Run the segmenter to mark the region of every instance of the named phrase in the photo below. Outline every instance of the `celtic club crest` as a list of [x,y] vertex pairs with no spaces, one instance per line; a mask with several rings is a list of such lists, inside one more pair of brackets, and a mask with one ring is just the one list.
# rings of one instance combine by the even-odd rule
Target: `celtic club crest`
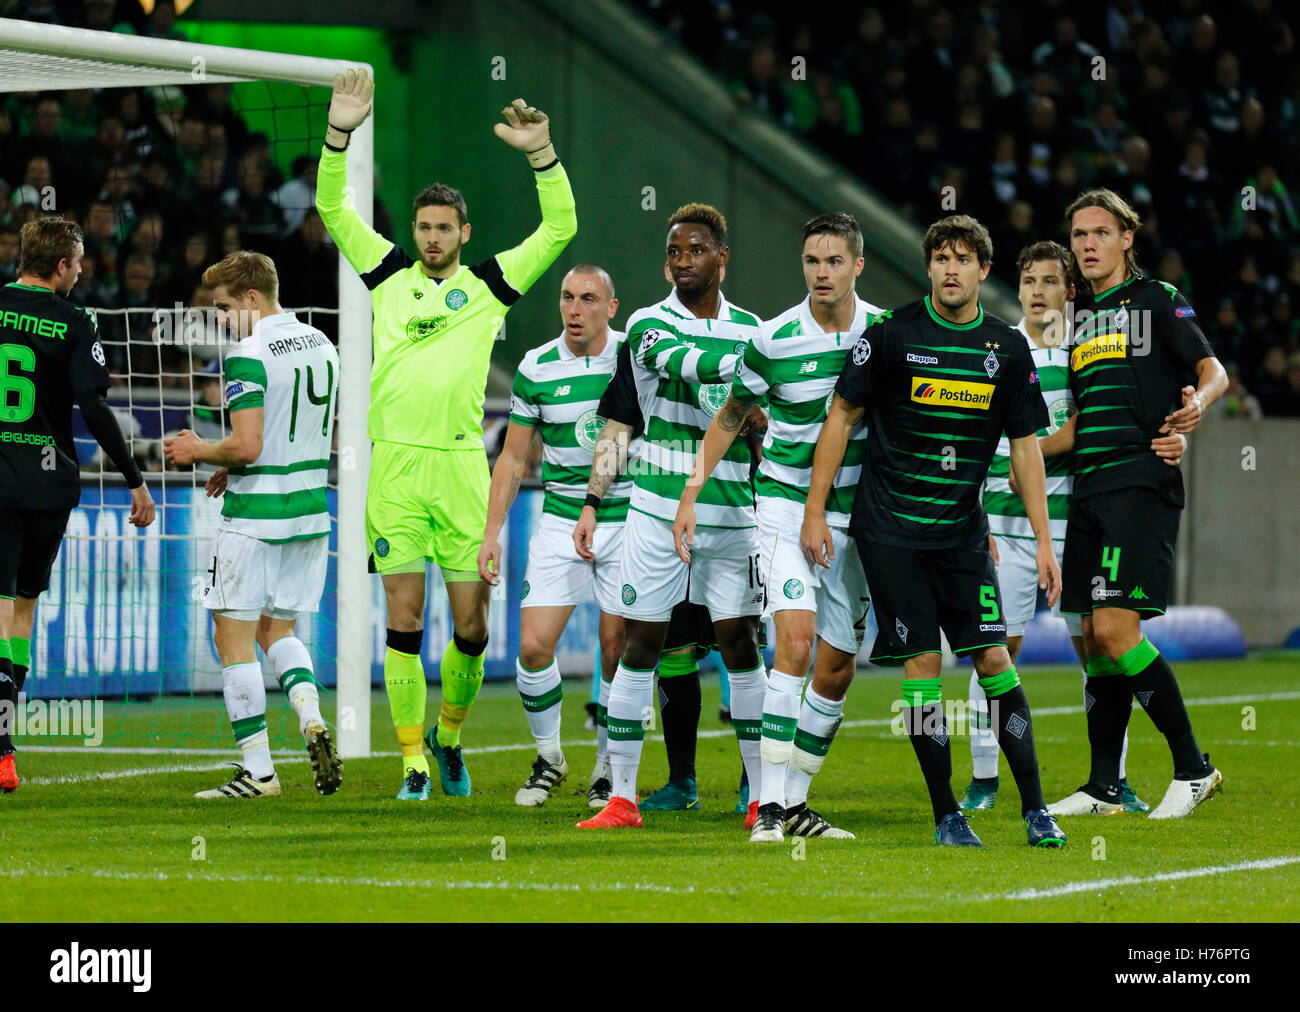
[[587,452],[593,452],[604,426],[604,419],[598,415],[596,409],[589,409],[581,414],[574,424],[575,432],[575,437],[579,446]]
[[1074,407],[1068,398],[1059,398],[1048,408],[1049,418],[1049,434],[1054,433],[1064,426],[1074,413]]
[[724,383],[713,383],[700,385],[698,403],[701,410],[711,417],[715,415],[726,402],[730,391],[730,384]]

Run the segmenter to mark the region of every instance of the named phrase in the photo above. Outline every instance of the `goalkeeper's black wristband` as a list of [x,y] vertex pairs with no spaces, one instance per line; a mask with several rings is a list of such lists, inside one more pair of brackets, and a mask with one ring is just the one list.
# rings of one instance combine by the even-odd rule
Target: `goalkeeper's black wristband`
[[598,508],[603,498],[590,493],[587,493],[584,500],[584,508],[589,506],[594,509]]

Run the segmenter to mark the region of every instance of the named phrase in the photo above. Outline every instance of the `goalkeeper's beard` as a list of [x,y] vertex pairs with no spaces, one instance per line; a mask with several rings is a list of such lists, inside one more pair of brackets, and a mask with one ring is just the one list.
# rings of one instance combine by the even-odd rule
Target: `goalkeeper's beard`
[[451,264],[458,258],[460,250],[460,244],[453,250],[449,251],[443,250],[436,253],[427,252],[422,255],[422,262],[425,267],[431,270],[442,270]]

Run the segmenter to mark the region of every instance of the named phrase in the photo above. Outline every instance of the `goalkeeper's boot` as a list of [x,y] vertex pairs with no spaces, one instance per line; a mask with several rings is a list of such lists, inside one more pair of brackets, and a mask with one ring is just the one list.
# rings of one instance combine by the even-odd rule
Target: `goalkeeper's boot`
[[281,796],[281,786],[277,775],[273,772],[269,778],[263,779],[253,778],[247,769],[235,763],[237,773],[231,781],[217,788],[196,793],[194,798],[206,800],[228,798],[251,798]]
[[749,809],[749,784],[747,776],[747,770],[742,768],[739,790],[739,797],[734,810],[736,814],[746,814]]
[[618,828],[623,827],[640,828],[644,825],[636,803],[618,796],[612,796],[603,809],[591,818],[576,824],[574,828]]
[[948,846],[982,847],[982,843],[971,828],[966,818],[959,812],[946,814],[935,828],[935,839],[938,844]]
[[818,837],[830,839],[856,839],[853,833],[834,826],[804,803],[800,804],[785,810],[784,833],[791,837]]
[[756,820],[750,836],[750,843],[783,842],[784,836],[783,830],[784,810],[780,804],[770,803],[758,807]]
[[1122,807],[1125,812],[1147,813],[1151,807],[1137,796],[1136,792],[1128,783],[1126,779],[1121,779],[1120,786]]
[[1024,820],[1027,831],[1027,842],[1030,846],[1048,848],[1058,848],[1066,845],[1066,836],[1046,809],[1037,809],[1026,813]]
[[666,785],[640,802],[640,811],[692,811],[699,810],[700,804],[695,782],[692,778],[669,779]]
[[1178,771],[1160,804],[1147,817],[1155,820],[1187,817],[1198,805],[1222,789],[1222,774],[1209,762],[1208,755],[1203,755],[1203,768],[1195,771]]
[[10,752],[0,757],[0,793],[12,793],[18,789],[19,781],[15,764],[15,753]]
[[959,802],[960,807],[963,812],[994,808],[999,784],[997,776],[986,779],[973,778],[967,787],[964,795]]
[[304,734],[307,749],[312,765],[315,789],[322,795],[328,795],[336,792],[341,784],[343,773],[343,761],[339,756],[328,728],[323,722],[314,721],[306,727]]
[[428,800],[430,791],[430,778],[427,772],[412,768],[408,768],[401,787],[395,798],[399,800],[407,800],[424,801]]
[[1048,806],[1047,811],[1053,816],[1098,815],[1113,815],[1124,811],[1119,785],[1098,785],[1090,782],[1080,787],[1076,792],[1065,798]]
[[534,807],[543,805],[551,795],[552,790],[568,776],[568,764],[562,756],[559,765],[552,764],[539,754],[533,764],[531,773],[515,796],[515,804],[519,806]]
[[438,743],[436,732],[437,722],[425,736],[425,742],[433,753],[439,769],[441,786],[444,793],[451,796],[468,797],[471,790],[471,779],[463,760],[461,745],[443,746]]

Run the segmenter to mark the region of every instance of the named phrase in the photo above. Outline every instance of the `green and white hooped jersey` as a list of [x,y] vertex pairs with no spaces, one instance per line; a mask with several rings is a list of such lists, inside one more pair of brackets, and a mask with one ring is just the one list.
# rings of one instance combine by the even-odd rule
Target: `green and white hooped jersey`
[[222,510],[223,528],[275,543],[325,537],[330,529],[326,490],[339,376],[339,360],[336,348],[324,334],[289,313],[263,317],[229,354],[224,363],[226,405],[231,412],[260,407],[264,410],[262,452],[251,465],[231,467]]
[[[728,397],[738,358],[758,332],[761,318],[727,302],[720,292],[717,318],[697,318],[680,300],[675,289],[661,303],[635,311],[629,319],[627,332],[634,361],[657,376],[657,385],[648,403],[642,460],[635,474],[631,508],[672,523],[706,428]],[[730,529],[755,527],[750,450],[744,441],[736,440],[701,491],[696,504],[697,525]]]
[[[543,449],[541,477],[544,487],[543,512],[576,522],[581,512],[593,461],[593,454],[605,421],[597,413],[598,404],[615,370],[618,351],[626,335],[610,328],[604,349],[598,356],[574,356],[563,335],[527,352],[518,368],[513,384],[510,419],[517,424],[539,427]],[[625,519],[633,483],[625,476],[611,486],[597,510],[598,522],[620,522]],[[628,448],[628,464],[640,454],[642,440],[636,439]]]
[[[730,392],[735,399],[748,404],[767,398],[770,416],[755,484],[756,496],[788,499],[801,506],[807,498],[816,443],[828,412],[834,388],[847,355],[873,315],[883,310],[855,296],[856,308],[850,331],[826,333],[813,318],[810,297],[765,323],[743,354]],[[827,501],[826,512],[828,526],[847,528],[866,450],[866,427],[860,422],[852,429],[849,445]]]
[[[1011,491],[1009,481],[1010,452],[1009,441],[1005,435],[1000,440],[986,479],[983,505],[988,518],[991,533],[1000,537],[1034,538],[1034,534],[1021,497]],[[1049,418],[1049,427],[1036,433],[1041,439],[1058,431],[1077,410],[1068,386],[1069,352],[1060,347],[1039,348],[1028,335],[1023,317],[1017,328],[1028,342]],[[1071,453],[1045,459],[1047,500],[1052,540],[1063,541],[1065,537],[1070,496],[1072,491]]]

